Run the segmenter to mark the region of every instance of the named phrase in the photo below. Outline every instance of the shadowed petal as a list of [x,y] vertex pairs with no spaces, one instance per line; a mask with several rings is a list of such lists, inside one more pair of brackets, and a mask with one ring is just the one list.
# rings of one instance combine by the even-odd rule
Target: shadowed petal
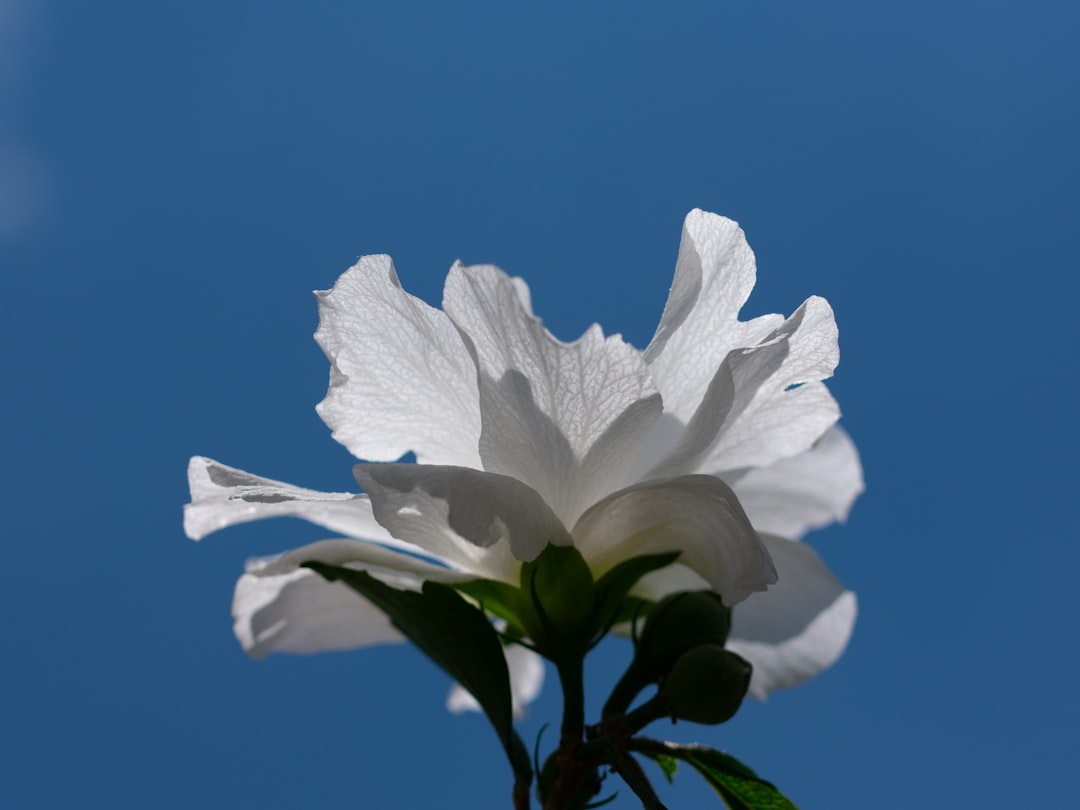
[[348,649],[405,640],[383,613],[345,585],[329,582],[310,570],[299,569],[287,574],[264,577],[243,574],[237,583],[233,603],[234,633],[246,652],[254,658],[262,658],[272,651],[304,654]]
[[[525,716],[526,706],[538,697],[543,684],[545,672],[543,659],[534,652],[518,644],[513,644],[503,647],[510,676],[513,713],[516,720]],[[481,711],[481,707],[470,693],[458,684],[454,684],[447,697],[447,709],[456,714],[468,711]]]
[[402,637],[381,611],[348,586],[338,582],[330,582],[315,572],[298,567],[304,562],[315,561],[364,570],[391,586],[401,589],[418,590],[425,580],[453,582],[471,578],[472,574],[465,574],[370,543],[351,540],[325,540],[305,546],[280,556],[250,560],[236,587],[233,604],[234,632],[247,653],[260,659],[270,652],[308,653],[349,649],[376,644],[403,641]]
[[609,496],[588,510],[577,523],[573,532],[576,546],[589,563],[595,575],[600,575],[620,561],[634,556],[680,550],[679,562],[695,571],[723,596],[725,604],[732,605],[776,581],[776,574],[766,550],[729,487],[719,479],[710,476],[692,475],[673,479],[636,485]]
[[810,530],[845,520],[854,501],[864,489],[862,470],[857,451],[848,435],[840,428],[835,426],[826,432],[810,450],[766,467],[749,470],[728,480],[756,529],[761,532],[797,539]]
[[252,521],[283,516],[295,516],[342,534],[412,551],[421,551],[415,545],[394,539],[375,519],[368,496],[354,493],[324,493],[294,486],[232,468],[208,458],[196,456],[189,461],[188,474],[192,502],[184,506],[184,529],[189,538],[196,540],[226,527]]
[[391,534],[417,544],[462,570],[472,571],[481,576],[516,583],[520,562],[534,559],[549,542],[568,546],[571,542],[562,524],[536,492],[514,478],[466,468],[408,464],[358,465],[353,472],[370,495],[375,516]]
[[413,450],[421,463],[455,464],[479,467],[478,443],[480,424],[475,365],[447,315],[402,290],[389,256],[366,256],[346,272],[329,291],[317,292],[321,322],[315,336],[332,364],[329,392],[317,410],[336,438],[357,457],[377,461],[393,461]]
[[856,596],[843,587],[808,545],[764,534],[763,539],[768,547],[779,574],[779,581],[765,593],[753,595],[734,609],[728,647],[748,660],[754,666],[749,695],[762,700],[772,691],[797,685],[825,670],[837,660],[844,650],[852,632],[857,612]]
[[[634,461],[661,411],[661,402],[640,353],[618,336],[606,337],[595,324],[578,340],[570,344],[557,341],[523,305],[516,283],[494,266],[454,266],[446,282],[443,307],[467,339],[478,368],[483,427],[479,443],[484,469],[519,479],[535,489],[563,520],[570,524],[589,504],[637,478]],[[582,460],[602,441],[605,464],[583,469]]]

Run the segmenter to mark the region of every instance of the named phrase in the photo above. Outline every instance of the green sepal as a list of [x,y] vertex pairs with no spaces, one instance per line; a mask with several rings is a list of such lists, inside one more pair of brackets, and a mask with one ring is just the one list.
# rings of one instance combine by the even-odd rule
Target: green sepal
[[796,806],[772,784],[759,778],[750,768],[726,753],[700,745],[683,745],[666,743],[663,752],[649,751],[640,752],[660,763],[660,758],[672,758],[684,761],[693,767],[719,795],[731,810],[797,810]]
[[495,729],[519,781],[531,782],[532,768],[527,750],[513,727],[512,700],[509,673],[499,637],[484,613],[470,604],[451,587],[430,581],[424,582],[421,593],[394,589],[363,571],[307,561],[304,565],[330,581],[339,580],[358,592],[386,614],[394,625],[424,653],[475,697]]
[[644,575],[672,564],[681,553],[676,551],[666,553],[633,557],[617,564],[597,580],[595,587],[595,604],[593,616],[593,624],[600,629],[601,637],[613,625],[619,622],[632,620],[640,609],[647,607],[650,603],[646,600],[627,596],[629,592]]
[[477,579],[453,584],[453,588],[469,596],[478,602],[482,609],[507,622],[507,635],[516,638],[523,638],[529,635],[529,612],[531,608],[525,595],[519,588],[504,582],[485,579]]
[[588,631],[588,623],[595,603],[593,576],[580,551],[574,547],[549,544],[535,559],[522,565],[520,573],[521,590],[529,595],[537,622],[534,638],[539,647],[547,647],[553,651],[564,647],[575,648],[578,634]]

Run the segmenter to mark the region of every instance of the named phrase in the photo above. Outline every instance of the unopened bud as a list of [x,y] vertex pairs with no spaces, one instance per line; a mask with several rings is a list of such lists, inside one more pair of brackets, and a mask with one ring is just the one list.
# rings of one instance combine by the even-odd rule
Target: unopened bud
[[702,644],[724,645],[730,629],[730,609],[724,606],[719,594],[706,590],[675,593],[661,600],[651,612],[639,639],[636,654],[641,666],[655,679],[667,674],[683,653]]
[[571,633],[581,630],[581,626],[591,613],[594,605],[594,580],[590,569],[579,551],[571,546],[559,546],[551,544],[533,561],[523,565],[521,573],[521,588],[531,595],[538,614],[556,633]]
[[677,660],[662,685],[662,690],[673,718],[710,725],[725,722],[736,714],[749,687],[753,667],[746,660],[716,644],[703,644],[687,651]]

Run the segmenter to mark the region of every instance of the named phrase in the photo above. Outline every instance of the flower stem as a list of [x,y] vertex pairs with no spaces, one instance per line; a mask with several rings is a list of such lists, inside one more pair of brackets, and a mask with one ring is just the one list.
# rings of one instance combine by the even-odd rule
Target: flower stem
[[564,708],[561,732],[562,738],[571,737],[581,741],[584,730],[584,697],[583,674],[583,658],[576,656],[557,662],[557,669],[564,696]]
[[513,802],[514,810],[530,810],[530,783],[523,781],[519,776],[515,781],[513,788]]
[[578,760],[578,754],[583,744],[585,731],[584,712],[583,655],[569,655],[555,661],[564,696],[564,707],[559,747],[556,756],[559,766],[559,773],[544,805],[545,810],[565,810],[571,807],[575,796],[589,770],[588,766]]

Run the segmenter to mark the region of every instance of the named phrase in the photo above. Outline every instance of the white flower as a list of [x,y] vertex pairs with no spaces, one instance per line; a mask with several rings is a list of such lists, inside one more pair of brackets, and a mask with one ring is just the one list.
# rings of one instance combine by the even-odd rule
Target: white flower
[[[548,543],[575,545],[598,576],[623,559],[641,554],[680,550],[678,564],[649,578],[653,594],[687,581],[704,582],[732,605],[776,582],[778,568],[784,583],[736,608],[733,645],[766,674],[751,687],[756,695],[804,679],[840,654],[854,619],[854,602],[806,546],[757,534],[752,526],[794,539],[807,529],[843,516],[861,485],[855,453],[841,432],[826,433],[840,412],[823,384],[838,362],[837,333],[829,305],[811,297],[788,319],[773,314],[742,323],[736,318],[756,279],[753,255],[735,222],[696,210],[686,218],[673,286],[657,332],[644,353],[593,326],[573,344],[557,341],[531,312],[526,285],[492,266],[452,267],[440,311],[402,291],[389,256],[365,256],[327,292],[319,293],[320,326],[315,336],[332,363],[330,389],[318,412],[339,440],[358,458],[389,463],[412,451],[419,462],[358,465],[354,472],[365,493],[319,493],[254,476],[197,456],[188,467],[193,502],[185,509],[185,529],[193,540],[235,523],[282,515],[300,516],[346,538],[315,543],[277,558],[252,561],[238,583],[233,608],[238,640],[255,657],[271,651],[313,652],[401,640],[384,615],[345,586],[296,566],[307,560],[358,567],[396,587],[417,588],[426,579],[448,582],[483,577],[517,584],[520,564],[536,557]],[[524,702],[539,688],[535,663],[512,665],[516,696]],[[841,447],[851,450],[837,481],[820,474]]]

